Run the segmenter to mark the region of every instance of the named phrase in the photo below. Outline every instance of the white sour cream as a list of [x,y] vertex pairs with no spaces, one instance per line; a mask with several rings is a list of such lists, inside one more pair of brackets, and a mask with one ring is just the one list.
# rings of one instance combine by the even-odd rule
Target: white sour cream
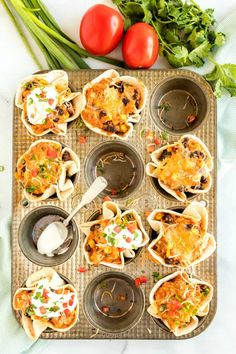
[[115,230],[117,226],[116,224],[110,224],[104,229],[104,233],[107,235],[105,236],[108,245],[127,249],[136,249],[140,247],[142,242],[142,232],[138,229],[133,233],[130,232],[127,228],[128,227],[122,228],[121,228],[119,232],[115,231]]
[[28,119],[30,123],[34,125],[39,124],[44,124],[45,120],[52,110],[54,110],[57,105],[58,98],[58,94],[54,86],[47,86],[46,87],[40,88],[41,87],[36,88],[27,96],[26,103]]
[[56,223],[50,223],[44,230],[40,236],[37,243],[37,248],[39,253],[44,254],[50,257],[54,256],[53,251],[63,244],[67,236],[61,229],[54,224]]
[[[67,294],[61,293],[63,294],[57,294],[49,288],[49,283],[47,279],[42,279],[38,284],[37,288],[35,290],[31,299],[31,302],[35,315],[41,317],[53,318],[54,317],[60,317],[63,312],[68,308],[71,312],[75,309],[77,302],[77,296],[75,292],[71,292]],[[43,302],[44,296],[43,298],[44,288],[47,292],[47,302]],[[69,306],[69,302],[72,296],[74,295],[73,303]],[[45,313],[42,313],[42,306],[45,310]]]

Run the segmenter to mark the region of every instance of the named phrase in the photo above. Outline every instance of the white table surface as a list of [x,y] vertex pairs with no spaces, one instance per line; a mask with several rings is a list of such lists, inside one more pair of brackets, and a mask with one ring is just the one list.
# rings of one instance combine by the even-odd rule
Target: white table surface
[[[102,340],[96,341],[81,341],[77,340],[49,341],[47,347],[40,351],[44,354],[84,353],[85,351],[102,354],[115,353],[123,354],[140,353],[166,353],[179,354],[211,353],[218,354],[222,353],[229,354],[236,350],[235,338],[236,328],[235,295],[236,291],[235,280],[236,259],[235,255],[236,245],[235,228],[236,224],[234,211],[236,211],[236,201],[231,199],[232,179],[230,178],[232,174],[236,175],[236,167],[230,166],[225,174],[221,174],[221,179],[218,185],[218,273],[219,277],[218,300],[218,309],[215,319],[209,328],[198,337],[184,341],[106,341]],[[25,76],[38,70],[28,53],[4,10],[0,4],[0,123],[0,165],[5,165],[5,171],[0,173],[0,218],[11,214],[11,183],[12,173],[11,169],[12,141],[12,103],[17,83]],[[80,19],[87,8],[96,3],[105,3],[111,5],[111,1],[81,0],[50,0],[45,2],[65,32],[78,41]],[[200,6],[215,8],[215,16],[218,21],[222,19],[234,9],[236,9],[236,0],[207,0],[196,0]],[[104,64],[90,60],[89,62],[93,68],[107,67]],[[157,69],[166,65],[161,59],[156,65]],[[225,213],[227,205],[232,207]],[[119,54],[117,50],[114,54],[119,58]],[[42,54],[38,53],[40,59]]]

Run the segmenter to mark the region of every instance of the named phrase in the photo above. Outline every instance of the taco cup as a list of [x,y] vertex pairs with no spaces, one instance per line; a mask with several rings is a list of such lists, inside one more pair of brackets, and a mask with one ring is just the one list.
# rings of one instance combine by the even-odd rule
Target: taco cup
[[59,135],[66,135],[68,123],[76,119],[79,115],[84,106],[85,102],[83,95],[79,92],[71,92],[68,86],[68,76],[66,72],[62,70],[54,70],[44,74],[38,74],[32,75],[22,80],[17,90],[15,101],[16,106],[22,109],[21,118],[23,123],[31,135],[38,136],[42,136],[49,133],[53,133]]
[[208,224],[208,216],[206,208],[199,202],[193,202],[184,209],[182,213],[171,210],[166,210],[156,209],[148,216],[147,220],[153,230],[156,232],[157,236],[148,246],[148,251],[153,259],[158,263],[167,267],[171,267],[186,268],[198,264],[206,259],[215,251],[216,243],[213,235],[212,235],[207,232]]
[[60,332],[65,332],[71,329],[76,323],[78,319],[79,309],[77,294],[76,290],[73,285],[64,281],[56,271],[51,268],[43,268],[27,278],[25,287],[19,288],[15,293],[13,299],[13,310],[21,312],[21,323],[27,335],[33,340],[37,340],[42,333],[44,331],[48,328]]
[[140,118],[140,114],[144,108],[147,98],[147,90],[144,85],[140,80],[130,76],[121,76],[115,70],[111,69],[106,71],[83,87],[83,92],[86,102],[85,106],[81,113],[81,116],[83,121],[87,127],[96,133],[111,137],[115,137],[126,140],[133,130],[133,124],[139,122]]
[[62,201],[66,200],[73,192],[74,188],[73,179],[80,169],[80,161],[78,157],[70,148],[62,146],[60,142],[42,139],[31,144],[29,148],[17,161],[16,173],[16,177],[20,182],[24,189],[24,194],[27,199],[32,202],[41,201],[45,200],[55,195]]
[[151,154],[151,158],[152,162],[149,162],[146,166],[146,173],[153,178],[157,178],[160,186],[168,193],[180,201],[185,201],[187,198],[186,193],[189,192],[193,194],[200,194],[208,192],[210,190],[212,183],[211,172],[213,168],[213,160],[209,151],[205,144],[198,138],[192,135],[184,135],[180,140],[175,143],[164,146],[158,149]]
[[207,315],[209,311],[209,307],[213,294],[213,289],[212,285],[204,281],[194,278],[190,278],[186,272],[177,271],[161,279],[155,284],[150,293],[149,298],[150,305],[147,310],[150,315],[157,319],[160,319],[173,334],[178,337],[189,333],[196,329],[199,323],[198,317],[202,317]]
[[97,266],[101,264],[112,268],[123,269],[125,265],[125,258],[134,258],[136,250],[146,245],[149,240],[148,236],[142,225],[141,218],[135,210],[127,210],[122,212],[116,203],[108,201],[103,203],[102,208],[102,215],[99,219],[81,224],[80,227],[81,231],[86,235],[83,245],[83,252],[87,262],[91,265]]

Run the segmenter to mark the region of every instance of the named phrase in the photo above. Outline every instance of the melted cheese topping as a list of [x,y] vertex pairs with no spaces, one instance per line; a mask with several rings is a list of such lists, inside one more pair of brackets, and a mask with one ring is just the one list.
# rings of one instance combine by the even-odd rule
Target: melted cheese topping
[[142,233],[138,226],[137,222],[131,214],[127,214],[121,218],[119,216],[115,219],[98,221],[98,223],[90,228],[90,234],[89,234],[85,248],[89,255],[90,260],[93,264],[97,265],[102,262],[105,262],[119,264],[121,263],[121,253],[126,249],[132,250],[131,249],[135,250],[141,246],[142,240]]
[[87,103],[85,108],[83,111],[83,118],[94,127],[104,130],[108,134],[116,133],[119,134],[125,134],[129,129],[127,122],[129,115],[132,115],[136,112],[140,105],[141,99],[141,94],[138,88],[133,85],[121,81],[115,84],[112,84],[111,79],[103,79],[94,85],[86,91],[86,99]]
[[62,158],[61,149],[61,145],[51,142],[40,142],[29,149],[20,159],[17,166],[16,178],[21,181],[23,185],[27,192],[38,195],[43,194],[47,188],[58,183],[58,180],[61,173]]
[[210,291],[209,287],[205,285],[199,284],[192,284],[186,273],[181,274],[176,277],[162,284],[157,290],[154,297],[156,302],[152,305],[153,309],[160,319],[164,321],[171,330],[179,329],[184,328],[190,323],[192,317],[196,315],[199,309],[206,301],[207,296]]
[[194,261],[200,257],[202,253],[205,235],[205,230],[203,230],[203,226],[201,221],[197,221],[191,217],[181,216],[176,215],[167,213],[160,212],[155,215],[155,220],[160,221],[162,224],[163,235],[159,241],[155,245],[153,249],[157,254],[163,258],[167,264],[176,265],[185,267],[190,265]]
[[167,186],[178,194],[182,193],[189,190],[190,188],[195,189],[204,189],[204,185],[209,182],[204,177],[207,171],[206,162],[207,156],[202,146],[195,141],[189,139],[187,143],[183,144],[178,142],[174,144],[167,147],[158,158],[158,165],[155,170],[155,174],[158,179]]

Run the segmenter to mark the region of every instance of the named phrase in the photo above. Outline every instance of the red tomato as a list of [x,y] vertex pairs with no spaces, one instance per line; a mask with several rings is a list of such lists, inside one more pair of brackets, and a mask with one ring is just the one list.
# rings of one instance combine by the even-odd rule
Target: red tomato
[[80,29],[80,38],[83,45],[86,50],[91,53],[95,55],[104,55],[109,53],[116,48],[120,41],[123,34],[124,25],[122,17],[119,12],[107,6],[100,4],[91,7],[84,15],[81,22]]
[[33,169],[31,173],[33,177],[36,177],[38,173],[38,168],[36,167],[34,168]]
[[71,311],[69,309],[65,309],[64,312],[67,318],[71,313]]
[[68,304],[67,303],[63,303],[63,308],[67,308]]
[[39,307],[39,309],[41,314],[45,314],[46,312],[46,308],[43,306]]
[[148,68],[154,64],[158,56],[159,44],[157,35],[153,27],[145,23],[140,22],[133,25],[129,28],[124,37],[122,48],[123,57],[126,64],[131,68]]
[[80,144],[85,144],[87,142],[87,138],[84,136],[80,136],[79,139]]
[[47,151],[47,157],[50,158],[57,158],[57,151],[55,149],[51,148],[50,147]]
[[146,283],[147,283],[147,277],[145,276],[140,276],[139,279],[141,284]]
[[86,269],[84,267],[80,267],[76,270],[81,273],[87,272],[86,271]]
[[135,281],[135,283],[136,287],[140,287],[141,283],[140,278],[136,278]]
[[129,243],[133,240],[129,237],[128,237],[124,240],[128,243]]
[[114,228],[114,230],[117,234],[118,233],[121,231],[121,227],[117,226]]
[[54,99],[50,98],[48,100],[49,105],[52,105],[54,103]]
[[72,306],[74,302],[74,298],[72,296],[69,301],[69,306]]
[[127,225],[127,229],[132,233],[134,233],[137,229],[136,225],[132,223]]
[[176,300],[173,300],[167,304],[168,311],[169,310],[174,312],[177,311],[181,308],[181,304],[180,302]]

